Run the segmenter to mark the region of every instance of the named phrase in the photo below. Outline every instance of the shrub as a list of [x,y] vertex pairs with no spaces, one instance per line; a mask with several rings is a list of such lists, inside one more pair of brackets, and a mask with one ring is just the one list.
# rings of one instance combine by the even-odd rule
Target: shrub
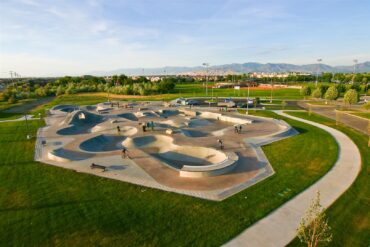
[[321,98],[322,96],[322,92],[320,88],[316,88],[312,93],[312,97],[317,98]]
[[330,100],[336,100],[338,98],[339,94],[339,93],[336,86],[332,86],[326,91],[325,95],[325,99]]
[[356,90],[355,89],[351,89],[347,91],[344,96],[344,100],[345,104],[347,104],[351,105],[357,103],[359,99],[359,96]]
[[300,94],[305,97],[311,95],[311,88],[308,86],[303,86],[300,91]]

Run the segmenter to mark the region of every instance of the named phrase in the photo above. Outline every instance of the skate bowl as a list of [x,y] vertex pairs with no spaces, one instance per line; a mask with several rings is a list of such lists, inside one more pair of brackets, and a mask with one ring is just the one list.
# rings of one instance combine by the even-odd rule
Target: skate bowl
[[219,175],[229,172],[237,166],[238,156],[234,153],[225,153],[215,149],[196,146],[180,146],[173,143],[173,138],[162,135],[153,135],[149,136],[132,138],[128,138],[121,144],[128,148],[138,148],[160,161],[166,166],[178,171],[180,176],[198,178]]
[[102,134],[97,136],[96,136],[85,141],[80,144],[79,148],[84,151],[89,152],[108,152],[120,150],[123,148],[122,143],[126,138],[125,136],[109,135]]
[[50,110],[55,111],[59,111],[69,113],[74,111],[79,108],[77,105],[58,105],[56,106],[55,106]]
[[97,115],[86,111],[78,110],[70,113],[68,113],[72,115],[68,115],[63,123],[69,125],[68,127],[58,130],[57,133],[59,135],[73,135],[90,133],[92,128],[96,125],[103,122],[105,119],[103,116]]
[[194,118],[192,119],[190,119],[190,120],[186,125],[191,128],[195,128],[200,127],[208,126],[213,124],[212,121],[208,120],[209,119]]
[[166,118],[169,117],[174,116],[179,114],[179,111],[177,110],[160,110],[159,109],[158,114],[161,116]]
[[210,135],[206,132],[196,130],[188,129],[181,129],[181,131],[185,136],[190,137],[205,137]]
[[125,113],[117,115],[118,117],[128,119],[126,120],[134,121],[138,121],[138,120],[137,116],[133,113]]
[[94,157],[94,154],[92,154],[80,152],[75,151],[63,148],[58,148],[48,153],[48,158],[51,160],[61,162],[67,162],[83,160],[88,159]]

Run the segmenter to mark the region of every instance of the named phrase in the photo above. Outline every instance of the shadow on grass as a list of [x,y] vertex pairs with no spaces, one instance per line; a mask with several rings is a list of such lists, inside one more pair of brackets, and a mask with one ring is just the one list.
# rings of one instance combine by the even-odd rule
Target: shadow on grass
[[308,130],[307,129],[295,126],[294,125],[294,129],[298,131],[300,133],[298,134],[303,134],[308,132]]

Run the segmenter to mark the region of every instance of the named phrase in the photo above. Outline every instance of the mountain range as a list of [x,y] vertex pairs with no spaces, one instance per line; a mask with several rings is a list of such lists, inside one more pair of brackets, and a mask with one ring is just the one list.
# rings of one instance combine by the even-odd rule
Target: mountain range
[[[330,72],[334,73],[343,72],[354,72],[354,65],[342,66],[332,66],[320,63],[321,64],[313,64],[299,65],[283,63],[268,63],[264,64],[260,63],[249,62],[247,63],[236,63],[210,66],[208,69],[208,73],[214,75],[239,74],[253,72],[263,72],[267,73],[278,72],[296,72],[315,73]],[[207,72],[206,68],[201,66],[187,67],[165,66],[167,67],[149,68],[126,68],[109,71],[98,71],[90,72],[91,75],[106,76],[119,74],[134,75],[203,75]],[[356,72],[370,72],[370,61],[356,64]]]

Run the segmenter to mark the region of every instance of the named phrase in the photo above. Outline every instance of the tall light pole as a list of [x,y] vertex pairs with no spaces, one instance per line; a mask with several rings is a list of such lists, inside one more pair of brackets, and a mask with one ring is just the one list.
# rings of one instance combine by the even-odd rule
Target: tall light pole
[[249,113],[249,81],[247,84],[248,88],[247,99],[247,116]]
[[318,64],[317,64],[316,79],[316,86],[317,88],[318,80],[319,70],[320,62],[322,62],[322,59],[321,58],[317,60]]
[[271,90],[270,103],[272,103],[273,87],[273,80],[271,76]]
[[201,64],[205,67],[206,67],[206,88],[205,89],[206,93],[206,97],[208,97],[208,73],[209,63],[205,63]]
[[352,78],[352,85],[354,83],[354,79],[356,75],[356,68],[358,61],[359,60],[355,59],[353,60],[354,64],[353,69],[353,74],[354,74]]
[[11,82],[13,85],[14,88],[13,75],[14,72],[13,71],[9,71],[10,76],[11,80]]

